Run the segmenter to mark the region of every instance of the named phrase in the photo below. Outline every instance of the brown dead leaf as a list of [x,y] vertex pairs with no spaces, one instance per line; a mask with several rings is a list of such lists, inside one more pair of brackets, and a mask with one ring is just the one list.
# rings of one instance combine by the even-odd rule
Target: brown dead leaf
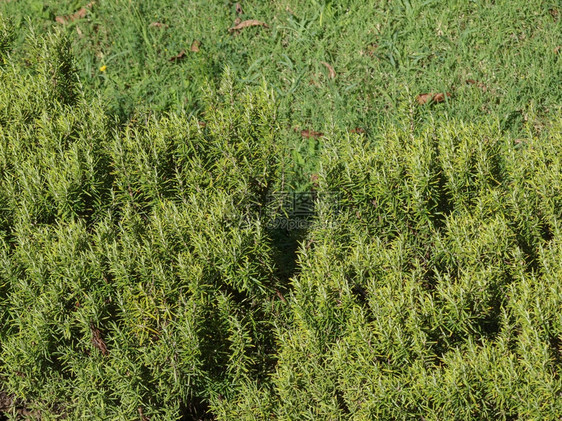
[[198,40],[194,40],[191,45],[190,50],[193,52],[199,52],[200,50],[201,42]]
[[74,14],[62,16],[57,16],[55,19],[56,22],[60,24],[66,24],[73,21],[84,18],[87,14],[89,10],[95,3],[96,2],[92,1],[74,13]]
[[229,28],[229,32],[233,33],[231,32],[239,31],[246,28],[250,27],[261,26],[265,28],[269,28],[269,27],[266,23],[256,20],[250,19],[252,20],[246,20],[239,23],[238,22],[237,24],[235,20],[235,24],[233,27]]
[[319,175],[314,173],[310,175],[310,180],[313,185],[317,187],[318,185],[319,179]]
[[431,93],[421,94],[416,97],[417,102],[421,105],[431,102],[437,103],[444,102],[446,97],[451,97],[451,94],[447,92],[448,93]]
[[549,9],[549,11],[550,15],[555,19],[553,20],[558,21],[559,14],[559,10],[555,8],[553,8]]
[[357,127],[349,131],[352,133],[359,134],[364,134],[365,132],[365,130],[363,128]]
[[204,128],[206,127],[207,123],[202,121],[198,121],[197,123],[199,127]]
[[449,93],[438,93],[433,96],[433,102],[437,103],[444,102],[446,97],[451,97],[451,94]]
[[177,55],[170,58],[169,61],[171,62],[175,62],[183,60],[186,56],[185,50],[181,50]]
[[90,327],[92,334],[92,342],[95,348],[97,348],[104,356],[108,355],[108,352],[107,347],[102,337],[101,331],[92,323],[91,325],[90,323]]
[[562,48],[562,46],[556,46],[554,49],[554,53],[557,54],[559,54]]
[[168,28],[168,25],[164,24],[160,22],[152,22],[150,25],[150,27],[164,28]]
[[416,97],[417,102],[421,105],[422,104],[424,104],[430,101],[433,97],[433,93],[428,93],[424,94],[421,94]]
[[238,15],[242,15],[243,14],[243,10],[241,4],[237,2],[235,6],[236,12]]
[[475,85],[479,87],[484,92],[488,91],[487,90],[487,87],[481,82],[479,82],[475,80],[471,79],[467,79],[465,82],[468,84]]
[[301,130],[301,135],[306,138],[318,138],[323,136],[325,135],[321,132],[317,132],[312,130]]
[[330,79],[334,79],[336,77],[336,73],[333,67],[329,63],[321,61],[320,63],[324,65],[328,70],[330,75]]

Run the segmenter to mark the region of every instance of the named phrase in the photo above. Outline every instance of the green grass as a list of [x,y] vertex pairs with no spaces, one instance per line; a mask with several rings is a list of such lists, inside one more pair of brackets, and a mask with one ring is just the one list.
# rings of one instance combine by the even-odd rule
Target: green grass
[[[375,132],[383,121],[401,124],[406,116],[418,124],[424,121],[454,118],[472,121],[498,116],[504,130],[518,134],[526,121],[542,124],[562,97],[561,54],[554,51],[562,42],[562,22],[557,1],[372,1],[368,2],[292,1],[242,2],[244,14],[239,18],[265,21],[271,28],[249,28],[236,35],[227,32],[237,16],[233,1],[197,1],[181,2],[116,0],[96,2],[87,17],[65,25],[76,53],[81,81],[88,90],[101,91],[113,112],[125,118],[135,109],[158,111],[182,110],[195,114],[201,113],[200,88],[203,81],[217,81],[225,66],[231,69],[240,83],[255,86],[265,81],[275,92],[280,105],[280,114],[290,126],[319,131],[348,130],[358,126]],[[85,4],[75,1],[30,1],[25,3],[2,2],[1,9],[20,30],[20,39],[30,26],[40,32],[57,25],[54,17],[73,13]],[[451,100],[436,107],[416,107],[415,98],[419,93],[453,92]],[[178,63],[170,63],[169,58],[186,49],[186,59]],[[188,51],[193,40],[202,41],[200,53]],[[331,63],[337,75],[332,81],[323,62]],[[486,93],[479,86],[466,84],[468,78],[486,86]],[[150,27],[153,22],[164,23],[166,27]],[[107,65],[106,73],[98,72],[101,65]]]
[[[5,416],[50,419],[280,419],[284,420],[373,419],[558,419],[562,414],[561,348],[562,210],[562,7],[555,1],[243,1],[240,17],[233,1],[96,1],[83,18],[61,25],[55,18],[74,14],[86,1],[0,1],[0,127],[0,387],[13,401]],[[312,189],[340,193],[340,213],[321,199],[310,229],[289,232],[268,226],[273,216],[265,212],[268,192]],[[269,26],[229,32],[236,18],[261,20]],[[417,95],[432,92],[451,92],[444,102],[419,105]],[[301,130],[321,132],[325,135],[304,137]],[[193,40],[200,41],[199,52],[190,51]],[[184,49],[184,59],[169,61]]]

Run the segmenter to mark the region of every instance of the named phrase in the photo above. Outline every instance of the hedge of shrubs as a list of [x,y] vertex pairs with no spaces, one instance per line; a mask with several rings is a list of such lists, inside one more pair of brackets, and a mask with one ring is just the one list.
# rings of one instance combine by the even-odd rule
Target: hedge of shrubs
[[516,142],[502,136],[496,126],[478,127],[458,123],[429,128],[418,134],[389,129],[383,137],[369,141],[359,135],[328,142],[318,188],[341,193],[342,206],[338,214],[320,212],[316,227],[299,252],[300,273],[292,281],[288,316],[277,328],[277,365],[269,388],[256,388],[268,396],[257,401],[254,384],[239,395],[237,409],[224,405],[224,419],[249,419],[258,406],[262,420],[271,416],[283,419],[558,419],[562,413],[562,382],[559,375],[562,359],[562,238],[560,234],[562,187],[562,126],[559,121],[539,137],[532,134]]
[[562,214],[562,119],[545,128],[530,128],[525,139],[506,138],[494,121],[484,127],[455,121],[413,130],[388,127],[378,139],[359,134],[334,134],[323,139],[322,154],[315,182],[317,191],[337,193],[338,207],[320,195],[313,224],[303,233],[290,270],[294,250],[287,233],[272,228],[264,211],[270,193],[284,189],[287,152],[279,135],[274,99],[266,88],[254,91],[239,90],[226,72],[222,86],[207,88],[204,122],[181,115],[137,115],[124,126],[110,120],[100,100],[83,96],[66,40],[59,35],[30,40],[28,58],[16,62],[9,54],[10,31],[4,26],[0,34],[0,388],[14,400],[6,415],[15,418],[23,412],[36,419],[309,419],[554,419],[562,416],[562,312]]

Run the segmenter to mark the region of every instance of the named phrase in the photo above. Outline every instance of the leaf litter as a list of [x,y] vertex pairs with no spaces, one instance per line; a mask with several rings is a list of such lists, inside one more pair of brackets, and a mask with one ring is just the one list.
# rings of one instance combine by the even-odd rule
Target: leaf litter
[[55,19],[56,22],[60,24],[66,24],[85,17],[90,9],[94,6],[95,2],[93,1],[92,1],[74,13],[69,15],[61,16],[57,16]]
[[201,43],[199,40],[194,40],[191,45],[190,50],[193,52],[198,52],[200,51]]
[[181,50],[178,54],[174,56],[169,59],[170,62],[176,62],[180,61],[184,59],[186,55],[185,50]]
[[261,21],[250,19],[251,20],[246,20],[236,24],[235,20],[235,25],[227,30],[232,33],[240,31],[241,30],[250,27],[255,27],[260,26],[265,28],[269,28],[269,26],[265,23]]
[[416,97],[417,102],[421,105],[428,103],[439,103],[444,102],[446,98],[450,98],[451,97],[451,93],[447,92],[445,93],[429,93],[421,94]]

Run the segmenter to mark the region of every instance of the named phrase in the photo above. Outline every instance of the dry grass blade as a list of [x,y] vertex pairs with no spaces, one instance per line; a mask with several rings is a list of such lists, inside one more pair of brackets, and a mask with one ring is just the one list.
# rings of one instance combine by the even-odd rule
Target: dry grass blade
[[285,298],[281,292],[277,289],[275,290],[276,294],[280,300],[284,303],[288,303],[287,302]]
[[169,26],[160,22],[152,22],[150,25],[150,27],[165,28],[166,28]]
[[229,27],[229,32],[232,32],[239,31],[246,28],[250,27],[261,26],[266,28],[270,28],[269,27],[266,23],[256,20],[251,19],[253,20],[246,20],[241,22],[230,28]]
[[328,69],[330,77],[330,79],[334,79],[336,77],[336,73],[333,67],[329,63],[322,61],[321,60],[321,64],[322,64]]
[[140,418],[141,421],[149,421],[149,418],[145,415],[141,406],[139,406],[138,409],[139,414]]

